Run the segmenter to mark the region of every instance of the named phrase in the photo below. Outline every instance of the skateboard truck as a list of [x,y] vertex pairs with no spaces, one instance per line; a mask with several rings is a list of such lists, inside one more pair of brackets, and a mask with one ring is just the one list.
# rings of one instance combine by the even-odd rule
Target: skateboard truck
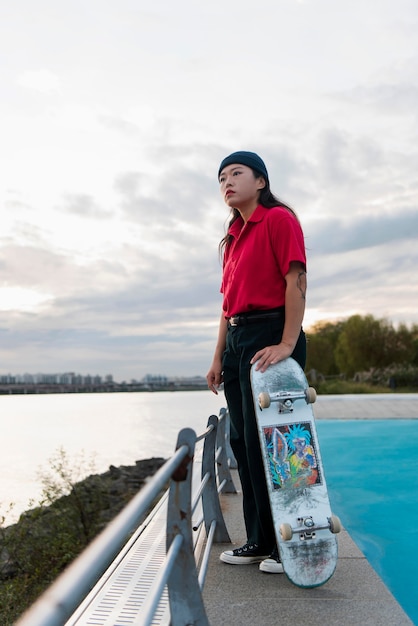
[[284,541],[288,541],[291,540],[294,534],[299,534],[300,541],[309,540],[315,538],[316,531],[321,530],[330,530],[331,533],[335,534],[341,532],[341,523],[339,517],[332,515],[327,519],[327,523],[315,524],[314,520],[312,516],[301,517],[297,518],[298,526],[294,527],[288,523],[282,523],[280,526],[280,533]]
[[293,401],[299,399],[304,399],[308,405],[315,402],[317,396],[316,391],[313,387],[309,387],[302,391],[283,391],[271,393],[265,392],[261,392],[258,397],[258,402],[261,410],[269,407],[274,402],[278,402],[278,413],[293,413]]

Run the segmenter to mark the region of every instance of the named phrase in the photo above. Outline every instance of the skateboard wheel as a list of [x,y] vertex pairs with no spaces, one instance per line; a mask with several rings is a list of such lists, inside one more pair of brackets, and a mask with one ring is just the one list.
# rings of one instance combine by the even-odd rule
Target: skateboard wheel
[[341,532],[342,528],[341,522],[338,516],[334,515],[332,515],[329,519],[330,531],[334,534]]
[[287,523],[284,523],[280,525],[280,533],[284,541],[289,541],[293,536],[293,531],[291,525]]
[[261,392],[263,393],[260,393],[258,398],[260,409],[264,409],[269,407],[271,403],[270,395],[266,392]]
[[317,395],[316,390],[312,387],[308,387],[310,388],[307,388],[305,393],[306,397],[306,401],[308,404],[313,403],[316,401]]

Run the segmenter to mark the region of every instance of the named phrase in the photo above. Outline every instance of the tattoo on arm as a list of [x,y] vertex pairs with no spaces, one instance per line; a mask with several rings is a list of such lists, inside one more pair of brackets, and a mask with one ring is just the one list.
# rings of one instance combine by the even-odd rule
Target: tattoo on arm
[[305,300],[306,298],[306,291],[307,287],[306,282],[306,272],[301,270],[298,274],[297,279],[297,286],[301,293],[302,299]]

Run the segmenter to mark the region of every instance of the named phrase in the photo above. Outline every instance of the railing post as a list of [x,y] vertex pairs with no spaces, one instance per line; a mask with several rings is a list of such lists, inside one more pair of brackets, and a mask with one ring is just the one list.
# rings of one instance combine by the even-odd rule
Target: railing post
[[225,421],[225,429],[226,455],[229,460],[229,467],[232,469],[237,469],[237,462],[234,455],[232,448],[230,444],[230,420],[229,411],[225,408],[221,408],[219,414],[221,419]]
[[[216,461],[218,476],[218,483],[223,487],[219,490],[223,493],[237,493],[230,471],[230,466],[228,462],[227,445],[229,445],[229,437],[227,438],[226,428],[229,427],[229,417],[227,413],[220,413],[220,418],[218,422],[216,446],[218,447]],[[231,454],[233,454],[231,448],[230,450]],[[236,464],[235,457],[233,458],[233,459]]]
[[215,463],[215,453],[216,445],[218,420],[217,416],[213,415],[208,418],[208,427],[213,426],[211,432],[206,436],[203,449],[202,466],[202,480],[208,475],[208,482],[202,494],[202,503],[205,526],[207,535],[208,535],[212,522],[216,520],[216,527],[214,535],[214,541],[224,543],[231,542],[225,523],[221,509],[219,499],[216,480]]
[[170,604],[171,626],[184,626],[189,623],[198,626],[210,626],[205,611],[201,591],[199,584],[193,547],[192,526],[191,488],[194,450],[196,441],[196,434],[191,428],[185,428],[179,432],[176,449],[184,445],[188,446],[189,452],[178,469],[173,474],[170,482],[167,515],[167,539],[166,543],[167,553],[176,536],[181,535],[182,541],[178,556],[175,560],[167,584]]

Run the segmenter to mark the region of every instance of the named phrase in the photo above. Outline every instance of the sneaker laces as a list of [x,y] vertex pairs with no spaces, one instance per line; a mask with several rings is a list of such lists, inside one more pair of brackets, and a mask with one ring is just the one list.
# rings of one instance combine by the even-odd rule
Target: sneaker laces
[[258,544],[254,543],[246,543],[246,544],[239,548],[237,548],[233,550],[233,554],[239,556],[243,554],[244,553],[258,551],[259,547]]

